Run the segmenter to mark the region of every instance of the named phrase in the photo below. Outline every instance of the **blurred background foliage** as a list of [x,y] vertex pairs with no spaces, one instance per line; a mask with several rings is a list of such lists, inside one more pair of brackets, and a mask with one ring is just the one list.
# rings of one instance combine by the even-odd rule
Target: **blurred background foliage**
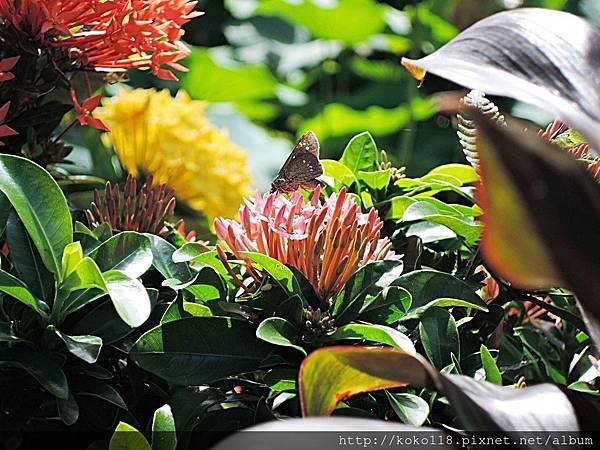
[[[397,166],[406,166],[410,176],[418,176],[443,163],[464,161],[452,124],[455,101],[465,92],[448,82],[431,76],[420,89],[399,63],[403,56],[417,58],[434,51],[477,20],[501,10],[522,6],[561,9],[586,16],[600,24],[600,8],[596,0],[385,0],[200,0],[197,7],[206,14],[187,25],[185,39],[193,51],[184,64],[190,69],[177,82],[163,81],[139,71],[130,74],[129,84],[135,87],[169,88],[173,93],[184,88],[192,98],[209,102],[208,117],[215,124],[227,129],[232,140],[247,150],[255,188],[265,189],[291,149],[294,141],[306,130],[313,130],[321,141],[323,158],[338,158],[350,137],[368,129]],[[71,156],[83,170],[108,179],[120,178],[118,164],[110,164],[95,130],[85,130],[85,135],[74,138],[83,146]],[[553,118],[520,104],[501,102],[501,107],[517,116],[545,125]]]

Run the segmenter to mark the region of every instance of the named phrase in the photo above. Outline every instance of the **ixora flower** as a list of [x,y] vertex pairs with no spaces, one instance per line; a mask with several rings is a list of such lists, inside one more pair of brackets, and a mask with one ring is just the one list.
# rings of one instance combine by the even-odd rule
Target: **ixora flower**
[[202,13],[193,11],[197,2],[183,0],[0,0],[0,35],[26,39],[38,46],[61,51],[77,68],[104,71],[118,71],[132,68],[139,69],[149,69],[160,78],[177,79],[165,66],[178,70],[185,70],[177,62],[188,55],[189,51],[180,40],[184,33],[181,26]]
[[215,127],[206,119],[204,102],[191,100],[185,92],[181,91],[173,98],[167,90],[157,91],[153,89],[136,89],[132,91],[122,90],[117,96],[103,100],[103,108],[98,109],[95,114],[110,130],[109,137],[124,167],[135,177],[141,172],[154,176],[155,183],[164,183],[175,190],[178,200],[182,200],[211,219],[218,216],[232,217],[242,198],[250,193],[250,177],[247,162],[247,153],[230,141],[225,131]]
[[[255,273],[249,262],[240,252],[249,251],[262,253],[300,270],[311,284],[320,300],[325,304],[339,291],[357,269],[372,261],[384,259],[400,259],[391,250],[391,243],[388,238],[381,238],[380,234],[383,224],[375,208],[368,213],[361,213],[360,208],[344,189],[328,198],[322,204],[319,200],[320,188],[316,188],[310,201],[305,201],[298,190],[288,198],[279,193],[256,194],[253,199],[246,199],[239,211],[239,221],[219,218],[215,220],[215,229],[219,238],[225,242],[236,258],[246,261],[250,274]],[[219,255],[224,258],[222,250]]]

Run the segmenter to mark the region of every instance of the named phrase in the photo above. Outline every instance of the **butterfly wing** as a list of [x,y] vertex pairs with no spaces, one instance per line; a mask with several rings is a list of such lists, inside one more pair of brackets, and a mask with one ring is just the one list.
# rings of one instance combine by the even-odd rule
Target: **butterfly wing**
[[292,192],[301,187],[308,189],[313,189],[317,187],[319,183],[316,179],[324,173],[323,168],[319,159],[319,142],[315,135],[311,132],[307,132],[302,137],[289,156],[271,186],[271,191],[288,192]]

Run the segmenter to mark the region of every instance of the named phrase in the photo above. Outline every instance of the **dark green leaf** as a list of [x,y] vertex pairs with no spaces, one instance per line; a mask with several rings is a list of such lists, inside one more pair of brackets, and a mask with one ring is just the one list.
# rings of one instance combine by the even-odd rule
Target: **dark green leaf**
[[102,340],[99,336],[85,335],[75,335],[71,336],[61,332],[51,325],[49,328],[64,342],[69,352],[86,362],[91,364],[96,362],[100,353],[102,346]]
[[67,399],[62,399],[58,398],[56,399],[58,411],[61,418],[64,424],[69,426],[74,424],[78,420],[79,416],[79,407],[76,401],[71,392],[70,391]]
[[28,159],[5,154],[0,156],[0,189],[9,200],[22,222],[40,254],[46,268],[60,280],[60,261],[65,246],[72,241],[73,235],[71,217],[65,197],[51,175],[42,168]]
[[31,375],[51,394],[60,399],[67,399],[69,391],[66,377],[60,366],[46,354],[35,352],[22,348],[12,348],[14,349],[0,351],[0,367],[11,367],[23,369]]
[[395,286],[389,286],[374,298],[370,303],[366,304],[360,312],[358,319],[368,322],[389,325],[396,323],[406,314],[410,307],[412,302],[412,298],[409,292],[403,288]]
[[186,263],[174,263],[173,256],[177,248],[162,238],[158,236],[150,234],[145,235],[150,241],[152,246],[153,264],[156,269],[167,279],[175,279],[182,283],[184,283],[192,279],[192,272]]
[[255,337],[255,331],[249,323],[243,321],[220,317],[191,317],[163,324],[149,331],[140,337],[131,351],[130,356],[140,367],[166,379],[171,383],[181,385],[202,385],[225,377],[256,370],[273,348]]
[[48,314],[49,310],[47,305],[39,300],[30,292],[25,284],[7,272],[0,269],[0,291],[5,293],[37,312],[41,317],[46,318]]
[[419,326],[419,331],[423,347],[428,357],[435,367],[441,369],[452,363],[451,354],[459,358],[460,352],[459,339],[456,324],[452,315],[445,310],[438,307],[432,307],[421,318]]
[[334,332],[326,336],[326,340],[334,340],[357,339],[384,344],[401,350],[410,354],[415,354],[416,351],[412,342],[406,335],[392,328],[381,325],[362,324],[356,323],[351,323],[340,327]]
[[278,317],[270,317],[261,322],[256,332],[256,337],[274,345],[289,347],[296,349],[306,356],[306,351],[301,346],[294,344],[297,342],[299,333],[297,328],[285,319]]

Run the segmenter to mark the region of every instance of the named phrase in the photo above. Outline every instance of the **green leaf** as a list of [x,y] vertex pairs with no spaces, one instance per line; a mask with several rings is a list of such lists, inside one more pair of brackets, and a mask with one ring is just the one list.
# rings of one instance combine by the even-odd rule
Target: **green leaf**
[[119,233],[104,242],[98,247],[91,252],[89,256],[93,258],[102,272],[116,269],[132,278],[137,278],[144,274],[151,266],[153,261],[152,246],[149,238],[142,234],[135,232],[128,231]]
[[402,322],[421,318],[423,314],[433,307],[457,307],[472,308],[481,311],[487,312],[488,308],[480,303],[471,303],[470,301],[448,298],[440,298],[433,300],[423,306],[410,310],[406,315],[401,318]]
[[253,252],[242,252],[240,253],[259,265],[259,269],[265,270],[278,284],[290,294],[301,293],[300,287],[291,270],[279,261],[264,254]]
[[183,77],[182,85],[192,98],[204,100],[211,102],[236,102],[257,100],[273,98],[276,92],[277,81],[267,67],[259,65],[248,65],[230,64],[214,50],[202,48],[194,48],[189,57],[188,73]]
[[79,407],[74,397],[70,391],[67,399],[56,399],[58,411],[62,421],[65,425],[69,426],[74,424],[78,420],[79,416]]
[[[393,134],[408,124],[410,120],[411,114],[409,107],[405,104],[394,108],[386,108],[376,105],[370,106],[363,110],[356,110],[343,103],[327,103],[322,111],[313,117],[306,119],[299,127],[300,132],[311,130],[323,141],[329,138],[344,137],[358,133],[366,129],[375,136],[383,136]],[[365,166],[365,170],[373,170],[374,166]],[[348,166],[345,160],[340,161]]]
[[428,175],[448,175],[460,181],[461,184],[468,184],[476,182],[479,178],[475,169],[471,165],[463,164],[452,163],[438,166],[430,171]]
[[391,177],[391,169],[385,169],[387,170],[367,171],[358,171],[358,178],[366,184],[369,188],[374,189],[382,189],[386,188],[389,184]]
[[386,25],[385,20],[386,8],[373,0],[347,0],[331,3],[326,6],[314,1],[291,2],[284,0],[262,0],[254,12],[255,15],[272,16],[280,17],[292,23],[305,27],[314,37],[343,42],[349,45],[357,44],[366,40],[372,35],[383,31]]
[[386,395],[394,411],[400,420],[405,423],[417,427],[421,427],[429,415],[430,409],[428,403],[420,397],[406,393],[391,393],[386,390]]
[[340,327],[334,332],[326,336],[327,341],[332,340],[359,339],[384,344],[401,350],[409,354],[415,354],[416,351],[412,342],[406,335],[392,328],[381,325],[351,323]]
[[38,165],[27,159],[11,155],[2,154],[0,158],[0,190],[8,199],[21,220],[37,249],[46,268],[56,276],[60,282],[61,276],[61,264],[60,260],[65,246],[73,240],[72,223],[66,199],[51,175]]
[[104,274],[107,289],[111,300],[117,312],[123,321],[132,327],[137,327],[143,324],[149,318],[151,311],[151,303],[147,292],[141,282],[136,279],[129,278],[126,274],[113,270]]
[[46,354],[32,351],[22,348],[18,349],[4,350],[0,350],[0,367],[12,367],[24,370],[36,379],[49,393],[58,398],[67,400],[69,391],[66,377],[60,366]]
[[340,162],[350,169],[354,173],[358,175],[360,171],[371,171],[376,170],[379,157],[377,146],[370,133],[368,132],[364,132],[353,137],[346,147],[340,159]]
[[349,168],[340,162],[335,160],[323,160],[321,161],[324,171],[324,177],[330,177],[333,181],[333,187],[337,190],[344,186],[349,187],[354,183],[358,183],[356,176]]
[[119,422],[111,438],[109,445],[109,450],[152,450],[151,446],[143,435],[135,428],[123,422]]
[[176,450],[177,444],[177,440],[175,422],[171,408],[167,403],[155,411],[152,422],[152,450]]
[[411,311],[425,305],[434,300],[441,298],[453,298],[467,301],[472,304],[480,306],[483,310],[487,310],[487,306],[483,300],[474,292],[479,287],[472,287],[461,280],[449,274],[429,269],[424,269],[411,272],[400,277],[393,282],[393,286],[401,286],[411,293],[412,297]]
[[130,352],[130,357],[141,367],[177,385],[203,385],[225,377],[257,370],[262,360],[267,357],[273,348],[255,337],[255,331],[251,324],[244,321],[220,317],[191,317],[162,324],[150,330],[140,337]]
[[105,345],[111,344],[120,340],[133,332],[134,328],[131,327],[120,318],[111,301],[101,301],[87,312],[84,316],[75,323],[71,332],[78,334],[85,334],[94,335],[100,337]]
[[335,318],[338,326],[349,322],[355,319],[363,308],[365,304],[368,304],[387,287],[400,276],[402,269],[401,263],[394,261],[379,261],[370,263],[356,271],[337,295],[333,303],[332,314]]
[[366,322],[390,325],[395,323],[402,319],[408,311],[412,302],[412,298],[409,292],[403,288],[395,286],[390,286],[377,295],[370,303],[366,304],[360,312],[358,319]]
[[190,281],[193,277],[192,272],[186,263],[175,263],[173,259],[174,252],[178,249],[174,246],[164,239],[158,236],[150,234],[144,234],[149,240],[150,238],[154,267],[167,279],[174,279],[179,281],[179,283],[184,283]]
[[490,382],[498,385],[502,385],[502,377],[496,362],[486,346],[481,344],[480,350],[480,354],[482,365],[485,371],[486,376],[486,380]]
[[91,364],[96,362],[100,353],[102,346],[102,339],[97,336],[87,335],[73,335],[73,336],[62,333],[53,326],[49,326],[49,329],[55,333],[65,344],[69,352],[86,362]]
[[178,263],[188,262],[193,260],[199,257],[203,254],[208,252],[206,246],[198,242],[189,242],[177,249],[173,252],[172,257],[173,262]]
[[306,356],[306,351],[301,346],[294,344],[298,339],[298,329],[285,319],[278,317],[270,317],[261,322],[256,331],[256,337],[274,345],[289,347],[296,349]]
[[7,272],[0,269],[0,291],[5,293],[37,312],[42,318],[47,318],[49,309],[47,305],[38,299],[30,292],[25,284],[18,279]]
[[89,379],[85,381],[78,383],[76,392],[74,393],[78,396],[89,396],[94,397],[111,404],[121,409],[126,411],[128,410],[127,405],[119,393],[108,383],[100,382],[96,380]]
[[458,358],[460,354],[460,343],[456,323],[452,315],[445,310],[438,307],[432,307],[421,318],[419,329],[422,344],[426,354],[436,368],[441,369],[452,363],[451,354],[454,354]]
[[406,209],[401,219],[403,222],[420,221],[425,221],[437,223],[448,228],[458,235],[462,237],[470,244],[474,244],[479,240],[482,228],[482,225],[478,223],[471,217],[456,217],[449,215],[445,215],[429,202],[423,201],[418,201],[409,205]]
[[[66,275],[63,283],[60,287],[60,295],[65,295],[73,291],[85,289],[98,289],[106,293],[106,287],[105,282],[99,268],[94,261],[89,257],[85,257],[78,262],[75,267],[73,267],[68,275]],[[74,304],[69,302],[62,307],[72,312],[82,306],[76,302]]]

